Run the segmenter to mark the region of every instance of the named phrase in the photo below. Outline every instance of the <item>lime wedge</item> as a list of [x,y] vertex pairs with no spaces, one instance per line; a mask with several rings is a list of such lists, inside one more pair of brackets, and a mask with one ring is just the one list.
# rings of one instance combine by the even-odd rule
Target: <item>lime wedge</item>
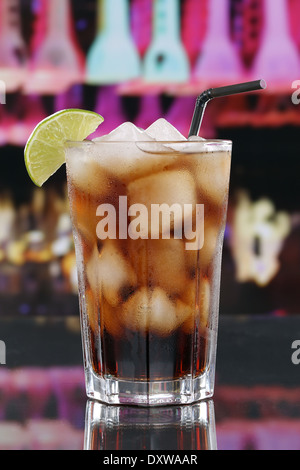
[[26,144],[24,153],[26,168],[31,179],[38,186],[42,186],[46,180],[58,170],[65,161],[64,144],[67,141],[82,141],[92,134],[103,121],[103,117],[94,112],[77,109],[67,109],[56,113],[46,118],[37,125],[30,136]]

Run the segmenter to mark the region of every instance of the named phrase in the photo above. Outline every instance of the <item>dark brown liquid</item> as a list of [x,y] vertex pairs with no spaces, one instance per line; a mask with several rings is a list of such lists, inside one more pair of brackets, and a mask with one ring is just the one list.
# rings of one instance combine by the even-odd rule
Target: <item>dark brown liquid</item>
[[[101,345],[98,338],[93,333],[91,336],[93,355],[93,368],[97,375],[111,375],[117,378],[133,380],[168,380],[177,379],[189,375],[196,377],[200,375],[204,372],[206,359],[206,340],[203,336],[187,334],[179,330],[175,332],[171,335],[163,338],[152,333],[144,335],[124,329],[122,338],[115,338],[104,329],[101,339]],[[104,361],[98,359],[102,357]],[[196,355],[193,353],[197,351]]]

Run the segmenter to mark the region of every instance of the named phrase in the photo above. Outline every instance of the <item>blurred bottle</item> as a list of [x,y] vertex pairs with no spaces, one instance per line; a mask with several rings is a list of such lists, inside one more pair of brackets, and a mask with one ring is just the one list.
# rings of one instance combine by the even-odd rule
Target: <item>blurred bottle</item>
[[97,35],[88,52],[87,59],[87,72],[86,81],[90,84],[114,84],[138,78],[141,72],[140,67],[140,58],[137,49],[131,36],[129,20],[129,5],[128,0],[98,0],[98,28]]
[[192,66],[193,68],[202,48],[203,42],[206,34],[207,24],[208,7],[207,4],[209,0],[186,0],[183,5],[182,20],[182,41]]
[[142,58],[146,52],[149,46],[151,41],[152,29],[152,0],[132,0],[131,5],[131,24],[132,36],[137,47],[139,52],[140,57]]
[[145,55],[143,73],[145,81],[153,83],[182,83],[188,81],[190,76],[190,66],[187,54],[181,41],[180,20],[180,6],[178,0],[154,0],[153,36],[151,43]]
[[298,0],[289,0],[289,20],[291,27],[291,33],[292,37],[298,48],[299,50],[300,46],[300,31],[299,24],[300,8],[300,4]]
[[0,3],[0,77],[6,86],[6,92],[15,92],[22,86],[26,79],[27,71],[27,51],[25,43],[21,33],[20,6],[19,0],[1,0]]
[[264,28],[261,46],[255,59],[252,72],[253,77],[263,77],[268,83],[268,85],[283,86],[290,87],[292,81],[299,78],[300,68],[299,51],[291,36],[288,9],[288,4],[286,0],[264,0]]
[[231,0],[230,15],[230,35],[232,39],[233,45],[234,43],[240,52],[242,48],[242,42],[243,36],[242,38],[243,28],[243,11],[245,7],[245,0]]
[[243,60],[247,69],[251,69],[251,67],[261,44],[261,38],[264,26],[263,9],[263,2],[256,0],[244,0],[240,8],[242,17],[238,19],[241,21],[239,32],[239,39],[241,42],[241,52]]
[[33,33],[30,39],[30,53],[33,54],[42,44],[44,40],[47,33],[47,22],[48,0],[34,0],[32,3],[32,12],[34,16],[33,23]]
[[43,35],[39,27],[36,31],[37,38],[33,42],[35,48],[32,52],[32,56],[30,62],[30,74],[25,86],[25,93],[54,94],[65,91],[72,85],[78,83],[82,83],[84,79],[85,65],[84,57],[75,39],[72,21],[71,8],[69,0],[51,0],[46,3],[47,8],[40,8],[39,15],[47,16],[40,21],[47,25],[46,31]]
[[238,52],[232,41],[230,34],[230,4],[229,0],[224,0],[221,2],[218,0],[209,0],[209,11],[207,32],[200,55],[197,61],[194,71],[194,75],[195,79],[205,82],[209,82],[209,86],[223,85],[229,82],[242,80],[243,69]]

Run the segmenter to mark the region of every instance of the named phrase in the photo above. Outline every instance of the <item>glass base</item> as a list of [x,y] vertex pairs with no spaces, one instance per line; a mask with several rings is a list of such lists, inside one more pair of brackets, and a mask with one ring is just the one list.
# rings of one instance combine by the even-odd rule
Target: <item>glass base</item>
[[124,380],[109,376],[105,378],[97,376],[93,371],[86,370],[86,391],[89,398],[103,402],[107,404],[127,405],[146,406],[162,406],[176,404],[191,404],[200,400],[213,397],[213,382],[208,371],[202,375],[196,378],[188,376],[175,380],[161,381],[134,381]]

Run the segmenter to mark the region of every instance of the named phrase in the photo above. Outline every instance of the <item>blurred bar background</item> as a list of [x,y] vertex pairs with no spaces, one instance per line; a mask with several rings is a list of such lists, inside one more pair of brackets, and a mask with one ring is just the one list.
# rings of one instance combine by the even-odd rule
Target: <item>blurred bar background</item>
[[[108,133],[122,122],[129,120],[141,127],[146,127],[159,117],[164,117],[187,136],[197,95],[209,87],[263,78],[269,83],[266,92],[214,100],[207,108],[201,133],[204,138],[226,138],[234,141],[228,221],[224,246],[220,314],[231,319],[242,315],[272,319],[298,317],[300,301],[300,260],[299,137],[300,55],[299,0],[87,0],[0,0],[0,339],[7,341],[7,365],[14,370],[6,372],[0,365],[0,415],[9,420],[11,408],[4,408],[7,387],[12,387],[17,419],[25,419],[17,405],[16,370],[26,365],[29,378],[37,358],[21,358],[9,349],[14,328],[23,328],[25,316],[34,330],[62,324],[67,338],[75,328],[79,355],[61,366],[67,367],[71,378],[81,360],[79,334],[76,265],[68,208],[64,167],[40,189],[34,186],[27,175],[23,158],[24,146],[35,125],[46,116],[61,109],[75,107],[97,111],[106,118],[94,136]],[[64,417],[59,407],[61,396],[56,394],[56,408],[51,408],[48,416]],[[54,367],[47,358],[47,367]]]
[[[225,138],[234,140],[229,214],[224,253],[221,304],[221,313],[273,313],[298,314],[300,272],[299,253],[300,207],[298,193],[299,160],[298,151],[299,108],[292,96],[297,100],[297,80],[300,76],[300,35],[294,19],[299,8],[299,1],[276,1],[282,10],[272,9],[262,0],[225,0],[220,10],[218,3],[205,0],[165,1],[138,0],[88,1],[62,0],[57,3],[45,0],[1,0],[0,51],[0,77],[6,85],[5,103],[0,106],[1,171],[0,178],[0,314],[21,315],[67,315],[77,313],[75,261],[66,193],[64,168],[41,189],[35,188],[27,176],[23,161],[24,145],[35,125],[50,113],[66,108],[79,107],[97,111],[106,118],[96,135],[105,134],[127,119],[145,127],[162,115],[187,136],[197,94],[211,86],[265,77],[268,81],[268,90],[262,94],[254,93],[215,101],[208,106],[201,132],[204,138]],[[268,37],[274,30],[291,57],[282,64],[277,43]],[[60,298],[60,312],[51,300]]]

